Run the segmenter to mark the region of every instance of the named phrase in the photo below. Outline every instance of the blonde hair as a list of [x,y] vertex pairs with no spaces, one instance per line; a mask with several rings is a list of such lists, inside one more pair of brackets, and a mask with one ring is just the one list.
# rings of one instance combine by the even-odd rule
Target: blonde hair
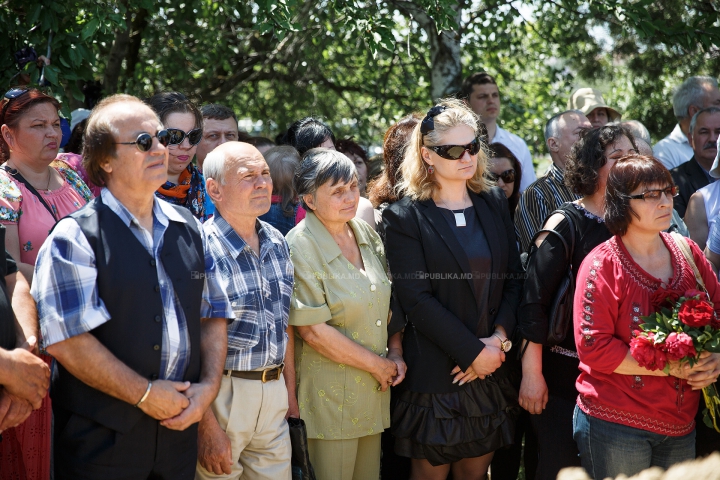
[[[441,186],[428,171],[428,166],[422,158],[422,146],[437,146],[442,144],[442,136],[451,129],[461,125],[466,125],[472,129],[476,137],[479,135],[479,117],[461,100],[449,98],[442,100],[437,104],[448,108],[434,117],[434,129],[425,135],[421,133],[422,122],[416,125],[410,137],[403,159],[401,167],[401,174],[402,180],[395,186],[399,196],[407,196],[415,200],[429,200]],[[479,193],[489,191],[493,184],[485,177],[488,161],[487,145],[483,142],[477,156],[477,168],[473,177],[467,180],[467,186],[472,192]]]

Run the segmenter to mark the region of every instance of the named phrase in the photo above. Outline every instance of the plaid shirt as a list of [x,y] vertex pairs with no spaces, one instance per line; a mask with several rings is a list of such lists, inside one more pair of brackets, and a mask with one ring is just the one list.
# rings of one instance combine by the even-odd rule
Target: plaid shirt
[[[109,320],[110,316],[97,291],[97,272],[94,253],[85,236],[74,219],[68,218],[60,221],[44,243],[38,255],[31,292],[37,303],[43,342],[45,347],[91,331]],[[162,378],[170,380],[182,380],[188,365],[191,348],[185,315],[163,265],[161,255],[164,235],[170,221],[186,223],[185,219],[177,213],[171,205],[154,197],[152,235],[140,225],[136,218],[117,200],[107,188],[103,188],[101,195],[103,203],[119,216],[156,262],[157,273],[164,312],[161,364]],[[223,281],[215,274],[216,266],[208,252],[206,240],[199,222],[195,220],[202,236],[205,255],[206,278],[202,296],[201,317],[233,318]]]
[[293,284],[293,269],[287,244],[281,233],[267,223],[258,220],[256,227],[260,243],[260,253],[259,258],[255,253],[220,214],[217,210],[214,216],[203,225],[208,244],[208,248],[228,286],[227,292],[236,319],[228,327],[228,349],[225,367],[229,370],[247,371],[280,364],[284,361],[287,338],[286,331],[288,324],[290,302]]

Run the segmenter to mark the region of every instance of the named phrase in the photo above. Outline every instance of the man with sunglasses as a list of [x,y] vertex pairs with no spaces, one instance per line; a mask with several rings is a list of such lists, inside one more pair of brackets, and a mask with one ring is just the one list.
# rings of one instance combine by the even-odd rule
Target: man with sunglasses
[[511,150],[520,163],[522,171],[520,189],[521,193],[532,183],[536,180],[533,162],[530,152],[524,140],[502,128],[498,124],[501,108],[501,101],[498,86],[493,76],[485,72],[479,72],[471,75],[464,80],[460,94],[460,98],[465,100],[467,104],[481,119],[487,131],[487,144],[496,143],[501,143]]
[[233,315],[224,287],[206,245],[200,223],[186,210],[156,198],[154,192],[166,179],[170,135],[153,111],[133,96],[116,95],[103,100],[90,115],[85,135],[84,162],[92,182],[104,186],[100,196],[81,210],[58,223],[39,252],[32,292],[37,302],[43,339],[47,350],[58,362],[52,385],[56,479],[155,478],[193,478],[197,455],[197,423],[218,392],[227,343],[226,324]]

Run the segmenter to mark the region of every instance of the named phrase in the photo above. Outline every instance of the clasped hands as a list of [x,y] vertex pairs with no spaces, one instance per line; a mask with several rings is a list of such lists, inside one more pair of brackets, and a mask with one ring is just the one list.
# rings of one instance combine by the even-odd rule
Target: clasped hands
[[669,375],[686,380],[693,390],[698,390],[708,386],[717,380],[720,373],[720,354],[702,351],[697,362],[692,368],[688,362],[670,361]]
[[169,429],[182,431],[200,420],[214,398],[216,390],[210,384],[171,381],[167,380],[157,380],[153,382],[147,398],[139,407],[144,413],[155,419],[160,420],[160,424]]
[[490,335],[492,336],[479,339],[486,345],[467,370],[463,371],[459,365],[454,368],[450,374],[455,376],[452,382],[462,385],[478,378],[483,379],[497,370],[505,360],[505,354],[501,349],[501,340],[495,335]]
[[32,336],[19,347],[10,351],[2,351],[0,355],[0,375],[2,388],[0,392],[0,432],[18,425],[25,421],[33,411],[40,408],[49,388],[50,376],[50,369],[44,361],[32,353],[37,347],[37,338]]

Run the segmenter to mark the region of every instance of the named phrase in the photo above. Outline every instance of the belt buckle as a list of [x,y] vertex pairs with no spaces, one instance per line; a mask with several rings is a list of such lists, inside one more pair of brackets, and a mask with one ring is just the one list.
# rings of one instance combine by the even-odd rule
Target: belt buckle
[[[265,370],[262,372],[262,376],[261,379],[262,383],[267,383],[268,381],[272,381],[279,380],[282,373],[284,369],[284,364],[283,362],[280,366],[272,369]],[[265,378],[269,371],[275,373],[274,378]]]

